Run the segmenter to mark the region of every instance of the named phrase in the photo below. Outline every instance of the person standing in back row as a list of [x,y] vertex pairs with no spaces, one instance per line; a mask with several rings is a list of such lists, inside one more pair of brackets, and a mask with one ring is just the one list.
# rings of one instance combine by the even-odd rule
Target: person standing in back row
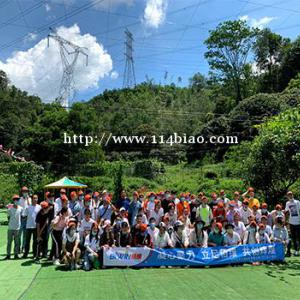
[[290,191],[287,192],[287,197],[288,201],[286,202],[285,211],[288,215],[289,216],[288,220],[290,228],[291,236],[295,252],[294,253],[295,256],[299,256],[300,236],[300,204],[299,200],[294,199],[293,193]]
[[10,259],[12,242],[14,239],[14,258],[17,259],[19,258],[18,253],[19,255],[20,245],[20,239],[21,219],[21,215],[23,210],[21,206],[18,205],[20,197],[18,195],[14,195],[12,198],[13,204],[9,209],[8,207],[8,216],[9,224],[8,222],[7,241],[7,254],[5,258],[6,259]]

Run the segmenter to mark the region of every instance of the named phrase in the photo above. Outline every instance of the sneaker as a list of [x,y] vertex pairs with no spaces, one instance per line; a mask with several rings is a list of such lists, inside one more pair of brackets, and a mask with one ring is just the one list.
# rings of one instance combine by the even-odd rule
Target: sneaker
[[14,255],[14,259],[17,259],[15,260],[19,259],[19,256],[18,255]]
[[75,269],[78,270],[80,269],[80,265],[79,264],[75,264]]
[[22,259],[27,259],[28,257],[28,255],[27,254],[23,254]]
[[8,255],[2,260],[10,260],[12,258]]
[[295,251],[294,254],[294,256],[299,256],[299,251]]
[[38,259],[36,259],[35,262],[36,264],[40,264],[40,260]]
[[60,262],[59,259],[55,259],[53,263],[55,266],[60,266]]

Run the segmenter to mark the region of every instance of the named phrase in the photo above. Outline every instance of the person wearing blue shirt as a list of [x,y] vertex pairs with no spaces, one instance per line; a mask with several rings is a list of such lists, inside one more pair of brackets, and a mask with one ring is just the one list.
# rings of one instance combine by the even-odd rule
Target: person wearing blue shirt
[[115,205],[117,209],[119,209],[123,207],[124,207],[126,211],[128,211],[130,202],[130,199],[126,197],[126,192],[123,190],[120,195],[120,198],[117,200]]
[[128,212],[128,218],[130,225],[133,225],[135,219],[138,213],[138,212],[142,205],[140,201],[139,200],[139,195],[137,191],[136,190],[133,194],[133,198],[129,205]]

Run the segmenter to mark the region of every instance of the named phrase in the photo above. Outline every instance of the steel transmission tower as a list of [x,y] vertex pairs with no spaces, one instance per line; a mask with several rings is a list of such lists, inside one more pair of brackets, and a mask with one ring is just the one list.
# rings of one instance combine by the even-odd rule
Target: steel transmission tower
[[126,62],[125,63],[125,67],[123,79],[123,88],[129,88],[133,86],[135,86],[136,82],[134,66],[133,53],[133,36],[131,32],[127,29],[125,31],[125,58]]
[[50,38],[54,39],[58,43],[60,52],[63,69],[63,74],[60,85],[59,92],[58,100],[63,107],[69,108],[69,99],[73,98],[75,90],[74,74],[74,70],[79,54],[85,55],[86,59],[86,67],[88,64],[88,54],[84,51],[88,48],[78,46],[74,44],[60,36],[50,27],[51,32],[48,36],[48,48],[49,46],[49,40]]

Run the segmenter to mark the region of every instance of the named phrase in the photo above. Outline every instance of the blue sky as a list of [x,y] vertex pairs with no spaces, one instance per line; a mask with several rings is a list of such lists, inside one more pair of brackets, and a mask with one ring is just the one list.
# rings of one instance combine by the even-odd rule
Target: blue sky
[[[95,84],[91,87],[83,86],[76,95],[76,100],[88,99],[106,89],[118,88],[122,87],[124,66],[124,30],[126,26],[134,35],[134,57],[137,83],[144,81],[146,75],[157,83],[167,84],[173,82],[183,86],[188,84],[188,80],[195,72],[208,73],[208,66],[204,58],[205,46],[203,42],[208,36],[208,31],[216,26],[220,21],[242,17],[248,21],[250,25],[261,27],[269,27],[276,32],[292,39],[296,38],[300,31],[300,0],[275,1],[261,0],[187,0],[183,1],[175,0],[104,0],[103,2],[95,0],[47,0],[43,1],[23,0],[0,0],[0,65],[9,67],[6,61],[21,51],[27,52],[48,35],[48,25],[71,27],[77,24],[81,35],[88,34],[97,38],[97,43],[101,44],[110,58],[113,65],[105,67],[108,73],[100,78],[97,88]],[[37,91],[38,81],[28,79],[30,73],[14,70],[12,83],[19,83],[22,88],[32,84]],[[158,1],[159,8],[155,15],[147,14],[150,19],[146,19],[145,10],[147,5],[154,5]],[[43,65],[38,66],[38,70],[43,69],[47,72],[48,59],[44,59]],[[59,81],[61,74],[58,66],[50,66],[58,71],[53,76]],[[95,64],[95,68],[103,68],[99,61],[99,65]],[[178,83],[178,76],[182,77],[182,82]],[[25,73],[27,78],[21,78]],[[31,64],[36,63],[33,58]]]

